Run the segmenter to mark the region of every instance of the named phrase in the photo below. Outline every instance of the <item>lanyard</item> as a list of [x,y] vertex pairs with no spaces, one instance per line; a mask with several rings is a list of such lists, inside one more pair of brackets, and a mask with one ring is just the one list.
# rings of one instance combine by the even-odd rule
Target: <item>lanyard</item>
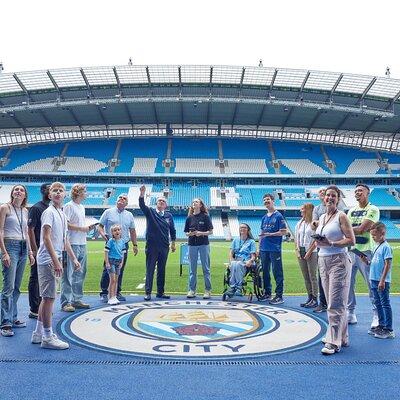
[[21,217],[19,217],[16,209],[14,205],[14,204],[11,203],[11,204],[13,208],[19,224],[21,230],[22,240],[25,240],[23,230],[23,212],[22,207],[20,208],[21,212]]
[[373,253],[372,258],[373,258],[376,252],[379,248],[385,241],[384,241],[380,243],[376,248]]
[[326,220],[326,215],[327,215],[329,214],[325,214],[323,225],[320,232],[320,236],[321,234],[322,236],[323,230],[325,227],[336,214],[338,210],[336,209],[334,213],[330,215],[327,221]]

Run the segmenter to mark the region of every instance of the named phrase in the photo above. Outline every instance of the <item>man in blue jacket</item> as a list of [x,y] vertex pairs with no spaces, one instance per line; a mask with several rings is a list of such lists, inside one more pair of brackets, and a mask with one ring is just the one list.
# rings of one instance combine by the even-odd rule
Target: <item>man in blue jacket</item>
[[165,197],[158,197],[155,209],[146,206],[144,198],[146,192],[146,188],[143,184],[140,188],[139,205],[146,218],[147,223],[146,238],[146,272],[145,295],[144,300],[149,301],[151,297],[155,267],[157,263],[157,292],[156,297],[162,299],[169,299],[170,297],[164,293],[165,280],[165,269],[170,246],[172,252],[175,252],[176,229],[175,228],[172,214],[166,211],[167,203]]

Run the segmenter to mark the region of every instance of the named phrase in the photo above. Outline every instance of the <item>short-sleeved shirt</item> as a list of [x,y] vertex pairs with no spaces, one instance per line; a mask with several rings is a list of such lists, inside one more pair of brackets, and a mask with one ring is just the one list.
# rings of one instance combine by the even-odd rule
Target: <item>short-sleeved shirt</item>
[[319,220],[320,216],[326,213],[326,206],[323,204],[319,204],[319,205],[314,207],[312,215],[312,219],[315,220]]
[[[67,217],[69,223],[83,228],[86,224],[85,215],[85,210],[84,206],[73,201],[69,201],[71,202],[66,203],[63,209],[64,212]],[[86,232],[77,231],[68,229],[68,238],[71,244],[76,245],[86,245]]]
[[[202,212],[198,213],[200,214],[195,214],[188,216],[185,223],[184,232],[187,233],[193,231],[207,232],[213,229],[213,226],[209,215]],[[195,237],[197,236],[188,237],[188,245],[193,246],[208,245],[209,241],[208,236],[203,236]]]
[[135,225],[133,216],[131,212],[125,209],[121,211],[116,207],[114,207],[104,211],[99,221],[100,224],[104,226],[105,233],[108,237],[112,238],[111,231],[111,227],[116,224],[120,225],[122,230],[121,235],[122,240],[126,243],[130,241],[130,229],[135,229]]
[[107,241],[107,242],[105,246],[105,251],[109,252],[108,253],[108,257],[111,258],[121,260],[126,252],[126,243],[121,239],[115,240],[117,239],[112,238]]
[[44,211],[48,208],[48,204],[42,201],[39,201],[32,206],[29,211],[28,222],[28,227],[34,229],[35,239],[37,247],[41,246],[40,245],[41,223],[41,217]]
[[256,252],[256,244],[254,240],[249,238],[245,240],[243,240],[239,238],[235,238],[232,242],[231,247],[232,252],[234,253],[235,259],[240,259],[243,261],[247,261],[251,258],[251,254]]
[[43,265],[48,264],[52,262],[51,257],[44,243],[43,238],[43,230],[46,225],[51,228],[51,241],[54,248],[56,254],[58,258],[62,258],[62,251],[64,250],[65,240],[67,236],[67,218],[62,210],[56,208],[51,204],[43,213],[41,219],[41,225],[42,225],[40,237],[40,245],[37,256],[37,264]]
[[[277,232],[282,229],[286,229],[286,224],[283,217],[281,213],[275,210],[271,215],[265,214],[262,219],[261,224],[261,233],[272,233]],[[270,236],[268,237],[262,237],[260,240],[260,251],[276,252],[280,252],[282,243],[282,236]]]
[[[370,203],[369,203],[363,208],[359,207],[358,205],[350,209],[347,214],[352,225],[352,227],[356,227],[361,225],[364,220],[369,220],[373,222],[378,222],[380,217],[380,213],[378,208]],[[355,237],[356,241],[355,248],[361,251],[371,251],[374,246],[373,245],[370,233],[368,232],[362,234],[357,234]]]
[[[393,253],[391,247],[386,240],[379,245],[375,249],[371,260],[370,269],[370,273],[369,277],[371,281],[372,280],[379,281],[382,275],[384,268],[385,260],[393,260]],[[385,282],[391,282],[391,269],[390,269],[385,279]]]

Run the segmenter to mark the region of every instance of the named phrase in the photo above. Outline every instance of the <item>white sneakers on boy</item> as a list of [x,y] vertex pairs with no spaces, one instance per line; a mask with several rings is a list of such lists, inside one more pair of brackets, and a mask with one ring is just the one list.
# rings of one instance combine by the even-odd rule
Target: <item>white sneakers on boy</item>
[[37,331],[33,331],[32,334],[31,339],[31,343],[34,344],[41,344],[42,340],[42,334],[40,333],[35,332]]
[[107,303],[110,305],[116,305],[120,304],[120,303],[117,298],[118,297],[113,297],[109,299]]
[[61,340],[54,334],[53,334],[48,338],[42,337],[41,343],[41,347],[49,349],[62,350],[70,348],[68,343]]

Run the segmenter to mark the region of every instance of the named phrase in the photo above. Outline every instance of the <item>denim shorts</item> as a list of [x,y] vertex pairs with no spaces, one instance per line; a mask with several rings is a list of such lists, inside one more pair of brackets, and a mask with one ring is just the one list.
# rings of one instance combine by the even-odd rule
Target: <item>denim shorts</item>
[[110,267],[111,268],[107,269],[108,274],[115,274],[118,276],[120,275],[122,264],[122,259],[109,258]]

